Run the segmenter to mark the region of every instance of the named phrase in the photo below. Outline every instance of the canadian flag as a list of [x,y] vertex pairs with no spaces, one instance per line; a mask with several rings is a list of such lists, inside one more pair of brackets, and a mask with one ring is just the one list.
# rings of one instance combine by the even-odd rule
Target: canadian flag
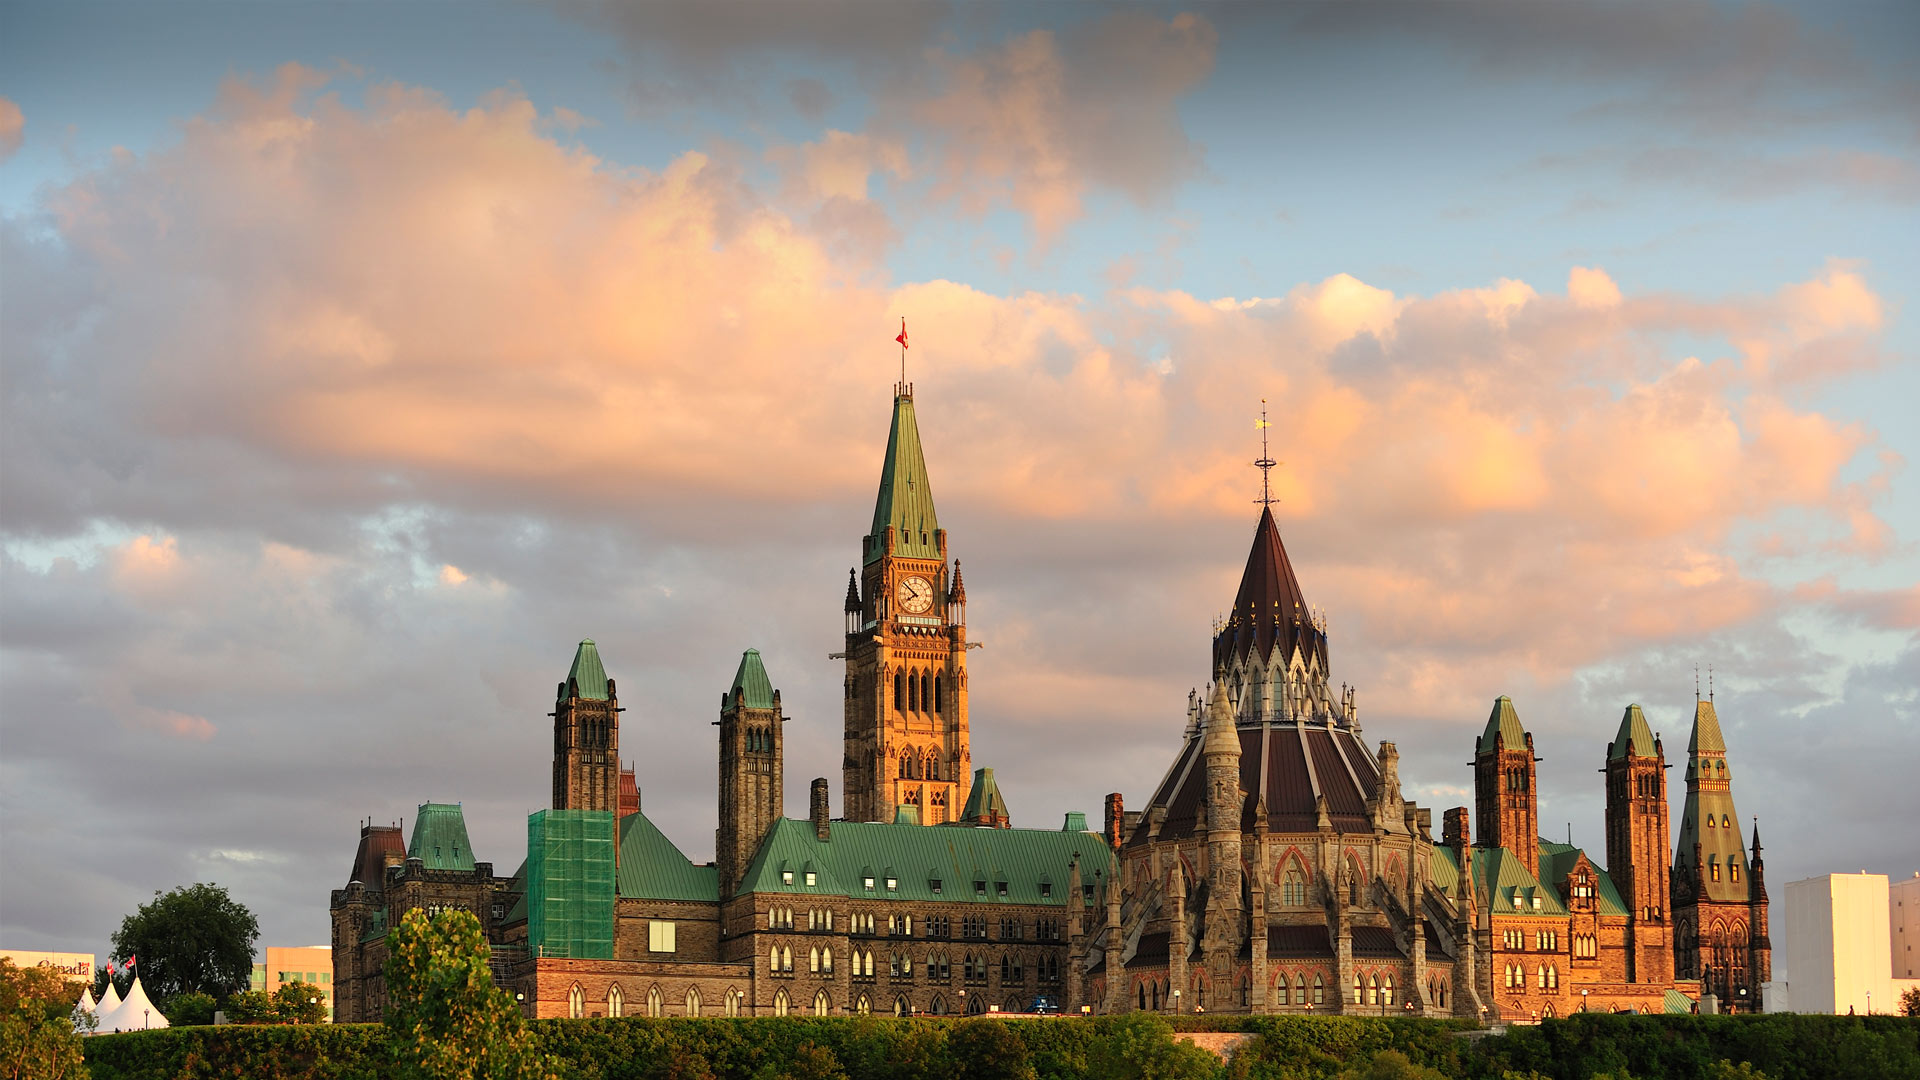
[[907,330],[903,316],[900,334],[894,339],[905,349],[909,347]]
[[130,972],[134,969],[136,962],[136,956],[130,955],[123,966],[126,971]]

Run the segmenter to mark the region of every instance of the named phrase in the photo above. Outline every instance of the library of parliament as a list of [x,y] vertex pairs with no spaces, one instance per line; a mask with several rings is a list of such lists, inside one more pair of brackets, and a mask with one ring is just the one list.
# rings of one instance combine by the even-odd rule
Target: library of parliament
[[1686,758],[1684,815],[1671,835],[1665,751],[1638,705],[1627,705],[1611,740],[1586,747],[1605,776],[1605,853],[1593,853],[1539,836],[1534,742],[1513,702],[1498,697],[1473,748],[1474,805],[1445,810],[1436,841],[1431,810],[1403,799],[1394,742],[1363,740],[1354,691],[1333,689],[1327,624],[1312,614],[1269,508],[1262,508],[1233,607],[1206,649],[1208,691],[1189,695],[1170,767],[1136,808],[1114,792],[1096,826],[1072,812],[1056,828],[1016,827],[990,768],[976,767],[970,752],[966,585],[937,516],[910,383],[896,384],[874,511],[845,588],[844,756],[836,816],[827,778],[813,779],[805,817],[785,814],[783,704],[762,656],[748,648],[718,701],[716,859],[696,865],[641,812],[636,774],[621,767],[619,690],[593,640],[582,641],[552,700],[551,806],[528,817],[526,859],[506,875],[473,852],[458,804],[423,803],[410,828],[363,823],[348,880],[330,895],[337,1018],[365,1022],[383,1016],[386,931],[410,908],[470,910],[486,929],[495,980],[537,1017],[1176,1012],[1414,1015],[1524,1021],[1578,1011],[1756,1011],[1771,968],[1759,831],[1746,842],[1733,804],[1730,758],[1711,699],[1697,702]]

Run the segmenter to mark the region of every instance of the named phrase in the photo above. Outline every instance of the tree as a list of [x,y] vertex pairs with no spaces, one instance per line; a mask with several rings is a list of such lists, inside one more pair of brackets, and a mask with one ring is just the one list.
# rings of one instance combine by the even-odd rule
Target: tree
[[31,1077],[40,1080],[71,1080],[88,1077],[79,1037],[74,1030],[73,1008],[79,996],[77,988],[50,970],[18,967],[10,958],[0,958],[0,1076],[8,1080]]
[[247,988],[252,970],[254,945],[259,935],[258,921],[246,907],[233,900],[225,889],[209,882],[155,894],[155,900],[126,917],[112,937],[114,959],[137,956],[137,971],[150,995],[162,999],[189,992],[207,993],[218,999]]
[[964,1080],[1033,1080],[1036,1074],[1027,1045],[1005,1022],[998,1020],[966,1020],[954,1026],[949,1033],[947,1042],[949,1057],[955,1068],[954,1075]]
[[1343,1070],[1337,1080],[1447,1080],[1444,1073],[1416,1065],[1403,1053],[1390,1049],[1376,1052],[1362,1064]]
[[187,992],[165,1000],[159,1009],[172,1026],[203,1026],[213,1024],[217,1003],[211,995],[197,992]]
[[224,1008],[229,1023],[246,1025],[279,1023],[279,1019],[272,996],[265,991],[249,990],[231,996],[227,1001]]
[[1088,1053],[1088,1075],[1099,1080],[1200,1080],[1217,1076],[1221,1063],[1214,1054],[1188,1041],[1175,1041],[1171,1025],[1163,1019],[1150,1013],[1129,1013],[1111,1020]]
[[385,1024],[401,1058],[405,1075],[433,1080],[548,1080],[550,1073],[518,1008],[505,992],[494,987],[489,967],[489,949],[476,916],[464,910],[446,910],[431,918],[419,908],[409,910],[389,932],[385,974],[388,1002]]
[[1912,987],[1903,992],[1899,1000],[1900,1015],[1911,1017],[1920,1017],[1920,987]]
[[314,984],[296,980],[282,984],[272,995],[273,1010],[279,1022],[297,1024],[316,1024],[325,1022],[328,1012],[324,994],[320,987]]

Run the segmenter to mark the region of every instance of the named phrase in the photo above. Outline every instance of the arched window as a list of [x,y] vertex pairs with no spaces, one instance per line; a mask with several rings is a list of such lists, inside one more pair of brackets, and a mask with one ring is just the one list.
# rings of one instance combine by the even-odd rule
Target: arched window
[[702,1000],[697,987],[688,987],[685,996],[685,1016],[696,1017],[702,1014]]
[[1548,1003],[1543,1006],[1541,1014],[1543,1018],[1552,1018],[1556,1015],[1552,1004]]
[[1394,982],[1391,973],[1384,976],[1382,984],[1381,1004],[1391,1006],[1394,1002]]
[[910,1006],[904,996],[898,996],[893,1004],[893,1015],[896,1017],[904,1017],[910,1015]]
[[1281,1004],[1287,1004],[1290,985],[1287,975],[1283,972],[1279,976],[1276,985],[1277,990],[1276,1003]]
[[967,1012],[970,1015],[980,1015],[986,1013],[986,1003],[984,995],[973,995],[968,999]]
[[898,779],[906,779],[910,778],[909,764],[911,756],[903,754],[899,761]]
[[773,1003],[773,1012],[775,1016],[787,1016],[790,1008],[790,1000],[787,993],[783,988],[776,992]]
[[1307,903],[1305,878],[1299,869],[1290,866],[1282,878],[1282,902],[1284,906],[1303,906]]
[[1364,982],[1362,976],[1356,973],[1353,980],[1353,1003],[1357,1005],[1363,1003],[1364,991]]
[[869,1015],[871,1012],[871,1004],[867,996],[863,994],[857,997],[854,1003],[854,1012],[858,1015]]
[[781,951],[781,970],[784,972],[793,972],[793,955],[790,947],[783,947]]
[[1137,1005],[1138,1009],[1145,1011],[1148,1007],[1148,993],[1146,984],[1142,983],[1137,985],[1137,996],[1138,1000]]
[[905,678],[903,673],[896,672],[894,687],[895,707],[896,711],[906,711]]
[[1730,857],[1728,865],[1730,880],[1735,883],[1740,882],[1741,878],[1740,862],[1735,858]]
[[736,989],[730,987],[727,991],[723,1001],[724,1015],[731,1017],[736,1017],[740,1015],[741,996]]
[[659,1017],[664,1016],[664,996],[657,985],[649,989],[646,1002],[647,1016],[652,1017]]
[[826,947],[822,951],[820,972],[827,973],[831,973],[833,969],[833,955],[830,947]]
[[1378,992],[1379,986],[1378,975],[1368,977],[1367,992],[1367,1004],[1371,1005],[1380,1003]]
[[624,1013],[624,994],[617,983],[609,987],[607,998],[608,1017],[622,1017]]
[[[930,751],[926,763],[926,775],[928,780],[941,780],[940,760],[936,753]],[[944,792],[936,793],[936,804],[944,807]]]
[[818,973],[821,969],[819,951],[817,947],[809,950],[809,972]]
[[1548,984],[1547,988],[1550,990],[1557,990],[1558,986],[1558,978],[1557,965],[1553,965],[1548,967]]
[[944,999],[942,995],[936,994],[931,1000],[928,1011],[930,1015],[944,1015],[946,1011],[946,1007]]
[[942,676],[936,675],[933,682],[933,711],[938,714],[943,712],[944,700],[944,689]]
[[568,996],[568,1015],[572,1018],[581,1018],[584,1014],[584,994],[580,985],[576,983],[570,988]]
[[1363,893],[1363,875],[1357,859],[1349,857],[1348,863],[1349,891],[1349,906],[1359,907],[1362,903]]
[[812,1006],[812,1016],[824,1016],[829,1015],[831,1006],[829,998],[825,990],[820,990],[815,995]]
[[1316,1005],[1320,1005],[1324,1004],[1324,988],[1322,978],[1320,974],[1316,972],[1313,982],[1313,998],[1312,1003]]
[[921,711],[920,679],[915,675],[909,672],[906,677],[908,711]]

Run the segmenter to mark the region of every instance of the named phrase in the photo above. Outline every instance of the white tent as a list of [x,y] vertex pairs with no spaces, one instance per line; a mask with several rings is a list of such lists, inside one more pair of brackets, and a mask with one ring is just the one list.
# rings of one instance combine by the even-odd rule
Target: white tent
[[170,1027],[169,1022],[151,1002],[147,996],[137,974],[126,996],[111,1012],[103,1008],[99,1015],[99,1022],[96,1033]]
[[90,988],[83,987],[82,995],[73,1008],[72,1015],[75,1032],[83,1032],[88,1030],[86,1014],[96,1014],[96,1004],[91,994]]
[[103,1018],[107,1016],[121,1004],[121,999],[113,980],[109,977],[105,992],[99,1000],[95,1010],[96,1016]]

